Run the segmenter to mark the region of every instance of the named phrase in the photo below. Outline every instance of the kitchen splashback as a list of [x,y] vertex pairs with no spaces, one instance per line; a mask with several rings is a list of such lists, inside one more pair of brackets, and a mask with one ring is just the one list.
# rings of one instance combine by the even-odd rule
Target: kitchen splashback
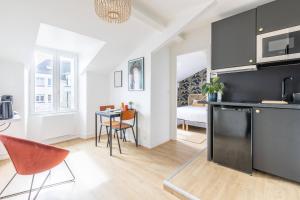
[[225,85],[225,89],[223,97],[223,101],[244,101],[259,102],[263,100],[281,100],[281,82],[283,78],[289,76],[293,76],[295,80],[287,82],[287,93],[291,94],[294,92],[300,92],[300,64],[292,65],[260,68],[258,71],[246,72],[227,74],[220,75],[221,80]]

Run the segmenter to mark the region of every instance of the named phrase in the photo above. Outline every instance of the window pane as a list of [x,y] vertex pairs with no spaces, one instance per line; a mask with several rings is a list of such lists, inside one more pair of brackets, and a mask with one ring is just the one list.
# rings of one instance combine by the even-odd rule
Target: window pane
[[65,57],[61,56],[60,59],[60,110],[67,110],[74,109],[75,107],[75,101],[74,103],[75,95],[75,83],[74,85],[75,77],[75,59],[73,58]]
[[50,101],[45,101],[45,97],[49,95],[53,96],[53,89],[52,85],[53,84],[49,85],[49,79],[52,84],[53,76],[53,55],[44,53],[45,52],[37,52],[39,51],[35,52],[35,104],[34,106],[35,112],[41,112],[52,111],[53,109],[53,103]]

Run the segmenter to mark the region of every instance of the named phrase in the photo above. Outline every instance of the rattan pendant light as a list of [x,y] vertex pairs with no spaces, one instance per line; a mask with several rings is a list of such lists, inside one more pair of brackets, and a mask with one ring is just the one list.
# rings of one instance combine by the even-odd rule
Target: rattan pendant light
[[104,20],[110,23],[122,23],[128,20],[131,14],[132,0],[95,0],[95,10],[97,15]]

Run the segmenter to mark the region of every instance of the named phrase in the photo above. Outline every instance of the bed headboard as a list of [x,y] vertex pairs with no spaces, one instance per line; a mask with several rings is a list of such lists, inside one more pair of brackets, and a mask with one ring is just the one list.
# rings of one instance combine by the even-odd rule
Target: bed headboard
[[193,100],[200,100],[201,102],[201,100],[205,101],[206,100],[206,96],[201,94],[190,94],[188,97],[188,105],[192,105],[193,104]]

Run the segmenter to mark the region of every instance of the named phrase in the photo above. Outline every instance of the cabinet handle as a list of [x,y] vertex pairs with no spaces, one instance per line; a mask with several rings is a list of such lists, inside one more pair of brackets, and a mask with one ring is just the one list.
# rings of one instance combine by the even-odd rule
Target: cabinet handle
[[262,32],[264,29],[263,28],[259,28],[259,32]]
[[256,109],[255,111],[258,115],[261,111],[259,109]]
[[253,63],[253,60],[251,59],[250,58],[249,63]]

